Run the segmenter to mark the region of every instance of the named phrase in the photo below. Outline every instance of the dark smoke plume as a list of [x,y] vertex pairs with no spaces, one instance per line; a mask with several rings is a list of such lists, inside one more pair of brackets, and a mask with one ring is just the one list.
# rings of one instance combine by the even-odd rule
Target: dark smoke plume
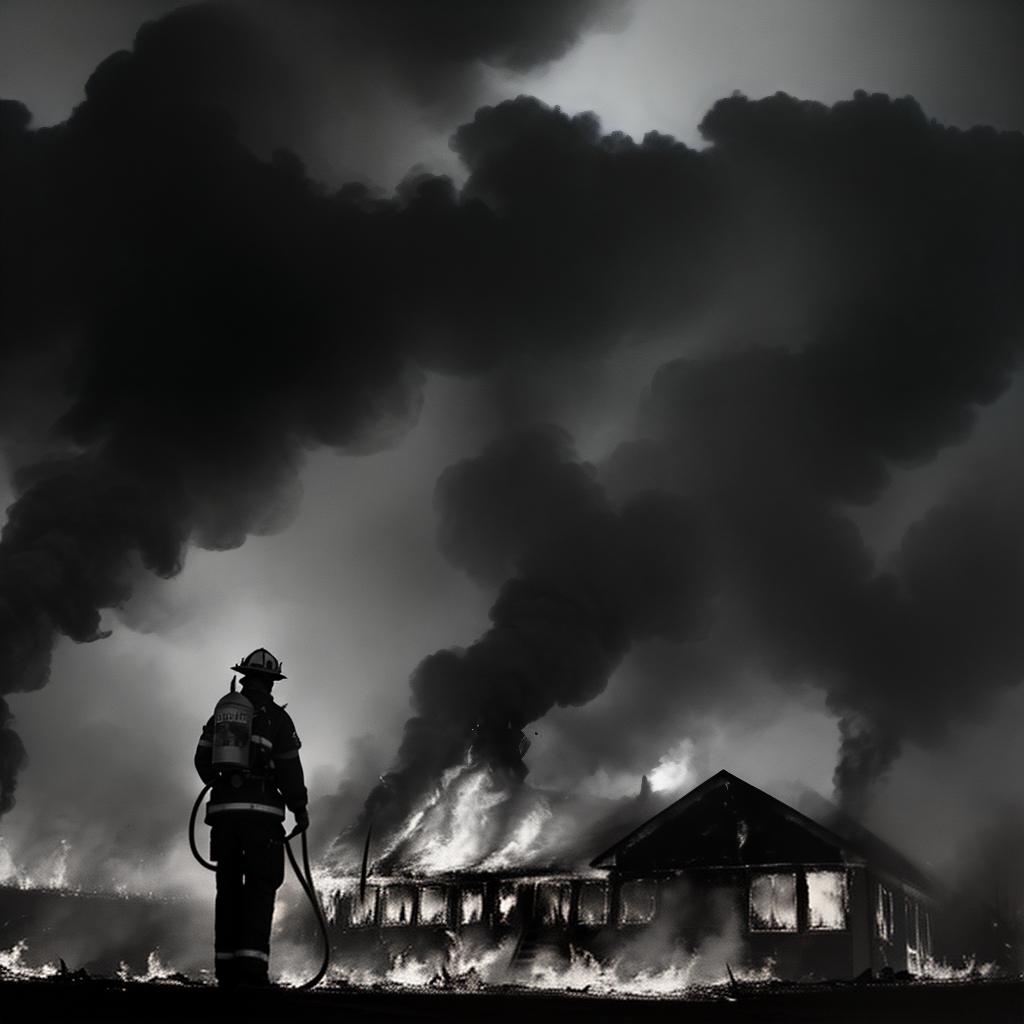
[[[4,694],[45,685],[56,634],[87,642],[102,636],[101,611],[127,601],[137,564],[165,578],[181,570],[188,543],[219,550],[240,545],[248,534],[281,529],[294,511],[303,452],[316,444],[367,452],[391,443],[415,420],[421,399],[416,337],[422,320],[428,262],[444,263],[434,232],[441,214],[458,234],[494,221],[482,207],[464,206],[445,181],[413,185],[398,201],[375,202],[358,186],[330,196],[309,181],[299,160],[284,150],[263,161],[241,145],[220,102],[237,83],[236,68],[218,61],[226,49],[246,50],[234,11],[201,6],[142,29],[135,52],[111,55],[88,80],[85,100],[64,125],[32,132],[29,112],[15,101],[0,102],[0,202],[5,229],[0,244],[0,359],[7,402],[2,417],[17,498],[0,539],[0,685]],[[514,19],[523,35],[509,60],[551,53],[568,44],[572,5],[557,4]],[[9,808],[23,752],[4,715],[2,805]],[[450,368],[472,370],[476,358],[448,357]],[[448,62],[476,57],[471,39]],[[557,40],[545,49],[542,38],[552,23]]]
[[[102,635],[101,611],[127,601],[136,563],[163,577],[179,571],[189,544],[223,549],[288,523],[304,452],[318,444],[368,452],[394,441],[417,417],[423,371],[498,372],[510,353],[594,360],[623,342],[680,331],[700,318],[714,335],[706,357],[668,366],[655,378],[643,443],[619,453],[614,503],[555,435],[520,434],[448,476],[440,489],[448,555],[483,580],[511,573],[492,610],[493,628],[466,652],[442,652],[426,660],[413,678],[414,711],[397,765],[435,771],[452,761],[483,714],[525,724],[554,705],[587,702],[638,639],[691,637],[709,602],[775,676],[801,675],[825,687],[847,737],[838,782],[853,795],[892,762],[927,692],[929,733],[958,708],[1020,677],[1010,625],[1020,593],[1015,518],[994,520],[985,500],[936,514],[909,537],[898,568],[879,575],[844,509],[883,494],[890,466],[920,465],[969,435],[976,410],[1007,388],[1021,342],[1024,137],[985,129],[952,130],[930,121],[913,101],[860,94],[831,108],[786,97],[720,100],[701,126],[710,146],[699,153],[654,132],[638,143],[525,97],[482,110],[452,140],[469,176],[461,190],[445,177],[413,176],[388,200],[354,184],[328,195],[287,150],[261,160],[240,142],[229,114],[241,72],[214,55],[236,29],[206,37],[203,8],[141,32],[136,52],[114,54],[88,80],[85,101],[64,125],[34,132],[20,103],[0,104],[0,385],[14,400],[0,414],[18,497],[0,541],[0,683],[4,694],[44,684],[55,634],[86,641]],[[514,67],[562,52],[587,6],[508,5],[507,38],[470,18],[466,37],[439,32],[432,69],[486,60]],[[367,13],[360,29],[397,47],[421,33],[423,5],[404,5],[400,29]],[[486,494],[503,472],[524,482],[500,507]],[[961,648],[934,637],[956,625]],[[434,74],[395,58],[418,81]]]
[[475,575],[492,578],[513,569],[491,609],[492,628],[466,650],[442,650],[424,660],[411,678],[414,717],[408,721],[395,768],[369,799],[370,813],[385,808],[384,822],[395,824],[409,811],[409,802],[446,768],[464,759],[471,737],[490,751],[494,768],[516,769],[516,750],[504,751],[503,732],[516,733],[554,707],[585,704],[600,693],[633,641],[655,636],[682,642],[700,629],[708,585],[694,514],[679,497],[663,492],[637,495],[619,511],[612,510],[590,467],[578,461],[567,435],[555,428],[540,428],[495,441],[478,457],[449,468],[437,484],[443,546],[452,558]]
[[19,736],[10,726],[12,716],[6,701],[0,698],[0,814],[6,813],[13,805],[18,772],[25,766],[27,758],[24,746]]
[[589,30],[619,30],[629,17],[626,0],[442,0],[286,0],[215,0],[180,8],[139,30],[134,51],[153,73],[170,82],[177,93],[226,110],[238,125],[240,137],[262,155],[284,145],[300,154],[319,176],[342,182],[372,166],[403,174],[411,161],[401,148],[428,123],[445,131],[467,117],[487,95],[487,69],[523,72],[561,57]]
[[[1020,495],[995,474],[956,494],[910,531],[894,565],[881,573],[846,510],[878,500],[889,483],[891,468],[922,465],[970,435],[978,409],[1005,391],[1020,360],[1023,207],[1007,171],[1024,166],[1024,137],[981,129],[961,133],[927,121],[913,102],[863,96],[830,109],[780,96],[756,104],[737,98],[718,103],[702,124],[713,160],[728,175],[738,216],[724,242],[738,277],[724,354],[667,365],[654,379],[643,425],[648,440],[624,446],[610,459],[606,475],[620,493],[638,486],[671,488],[703,508],[723,586],[715,637],[704,651],[647,650],[642,659],[644,682],[631,701],[641,736],[666,728],[647,709],[671,702],[677,731],[688,707],[728,706],[737,679],[752,662],[784,683],[822,686],[840,720],[842,747],[835,782],[844,803],[856,810],[908,740],[939,742],[952,724],[982,713],[1001,687],[1018,683],[1024,671],[1019,627],[1024,589]],[[624,731],[618,718],[586,741],[597,744]],[[675,693],[668,681],[690,677],[694,686]]]
[[[869,408],[836,422],[836,412],[851,401],[851,375],[829,379],[825,371],[836,353],[821,345],[798,355],[755,352],[703,363],[680,363],[662,369],[652,388],[651,427],[663,439],[675,489],[704,505],[711,532],[707,540],[722,574],[724,598],[733,611],[746,658],[752,650],[777,679],[821,685],[840,718],[842,749],[835,784],[850,806],[862,801],[866,787],[889,767],[907,738],[926,740],[939,736],[946,725],[982,710],[996,688],[1019,681],[1024,670],[1024,647],[1014,623],[1024,610],[1024,567],[1018,502],[999,505],[988,491],[954,500],[912,528],[894,565],[879,573],[859,533],[844,513],[845,502],[875,498],[885,479],[885,463],[877,457],[874,438],[865,443],[856,436],[868,426]],[[910,427],[937,444],[955,430],[966,400],[939,409],[935,426],[925,435],[920,415]]]
[[[970,435],[977,409],[1005,392],[1017,364],[1021,338],[1022,204],[1008,167],[1024,168],[1024,139],[983,129],[960,133],[928,121],[913,101],[861,95],[832,109],[779,96],[755,104],[738,97],[717,104],[701,126],[713,147],[700,157],[667,140],[601,138],[592,120],[559,118],[524,100],[504,106],[455,137],[471,174],[465,190],[504,214],[512,252],[519,223],[534,238],[554,236],[531,264],[531,296],[544,295],[545,321],[527,325],[520,308],[501,318],[527,337],[602,339],[685,315],[693,300],[723,304],[722,353],[666,366],[653,383],[643,427],[650,440],[622,447],[608,467],[617,494],[650,487],[682,495],[700,513],[701,537],[721,586],[714,649],[691,663],[719,690],[708,699],[722,704],[741,667],[757,664],[783,683],[820,685],[840,720],[842,745],[835,786],[846,805],[856,811],[909,739],[935,743],[953,721],[982,713],[998,688],[1018,682],[1024,669],[1018,635],[1024,580],[1016,502],[1003,518],[989,493],[957,498],[911,531],[895,566],[881,573],[846,510],[878,500],[890,481],[890,468],[921,465]],[[521,445],[502,463],[492,450],[475,470],[485,484],[460,494],[458,470],[440,481],[442,502],[458,496],[461,515],[444,514],[441,541],[452,562],[491,582],[510,572],[526,535],[566,529],[577,508],[549,448]],[[418,747],[456,751],[426,732],[436,669],[439,717],[454,725],[472,685],[454,686],[469,656],[441,653],[423,664],[413,682],[416,711],[398,765],[418,763]],[[645,661],[654,678],[632,713],[645,720],[686,706],[691,696],[671,656]],[[504,714],[506,695],[493,684],[490,706]],[[508,147],[509,122],[529,148]]]

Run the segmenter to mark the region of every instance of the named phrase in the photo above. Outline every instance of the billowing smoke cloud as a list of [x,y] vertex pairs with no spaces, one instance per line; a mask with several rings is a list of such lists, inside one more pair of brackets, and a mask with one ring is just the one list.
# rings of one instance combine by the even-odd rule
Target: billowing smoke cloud
[[647,426],[663,443],[675,487],[704,495],[732,589],[751,625],[746,634],[777,676],[810,680],[823,687],[841,719],[842,748],[836,788],[853,805],[896,756],[904,739],[935,737],[951,722],[984,708],[996,687],[1018,682],[1024,669],[1016,622],[1024,586],[1017,500],[990,487],[953,501],[911,530],[892,572],[879,574],[843,507],[878,500],[888,481],[888,467],[921,464],[969,434],[976,409],[1008,387],[1021,343],[1022,206],[1003,174],[1024,159],[1024,137],[981,130],[957,133],[928,122],[912,102],[863,97],[831,109],[778,97],[754,105],[738,99],[720,102],[702,124],[715,158],[728,165],[747,212],[738,238],[745,250],[779,259],[769,276],[783,300],[775,326],[802,327],[785,349],[749,348],[701,362],[666,366],[654,381]]
[[[451,764],[482,717],[522,726],[556,705],[589,701],[636,640],[691,637],[713,601],[720,622],[737,622],[744,658],[825,686],[847,736],[839,784],[853,794],[896,755],[928,682],[943,689],[924,718],[936,728],[967,695],[962,670],[979,694],[1017,678],[1017,647],[1007,633],[1019,592],[1013,519],[992,521],[985,501],[933,516],[908,538],[899,570],[880,576],[843,508],[883,494],[889,465],[917,465],[969,434],[974,409],[1005,389],[1016,362],[1021,325],[1023,137],[984,129],[958,132],[930,122],[913,102],[861,94],[832,108],[783,97],[721,100],[702,124],[710,148],[699,153],[653,132],[639,143],[526,98],[481,109],[452,142],[469,176],[461,190],[445,177],[413,176],[387,201],[356,185],[328,195],[287,151],[262,160],[242,145],[225,113],[242,72],[216,56],[222,37],[196,35],[208,14],[187,12],[100,66],[68,123],[34,133],[20,104],[0,106],[0,197],[6,229],[0,245],[0,350],[5,390],[35,398],[4,410],[18,497],[0,542],[0,673],[4,693],[44,684],[54,633],[85,641],[102,635],[100,611],[127,600],[136,561],[163,577],[179,571],[188,543],[221,549],[288,523],[304,451],[317,444],[369,452],[396,439],[417,417],[423,369],[466,374],[499,367],[510,352],[594,360],[623,342],[700,325],[712,337],[706,357],[665,367],[654,383],[641,442],[617,454],[611,500],[558,434],[519,433],[448,475],[440,486],[445,551],[481,580],[510,574],[492,610],[493,627],[475,646],[428,657],[413,677],[413,712],[398,762],[398,779]],[[380,38],[426,97],[452,69],[483,60],[514,67],[560,53],[584,24],[589,6],[515,5],[500,33],[466,15],[467,34],[438,31],[420,66],[403,58],[425,6],[409,4],[396,24],[363,12],[359,38]],[[961,627],[962,648],[930,641],[953,623]]]
[[152,72],[172,83],[175,90],[228,111],[236,122],[242,139],[262,155],[284,145],[300,154],[316,175],[337,183],[372,172],[389,177],[406,173],[411,163],[408,147],[438,149],[428,144],[431,131],[442,135],[471,114],[488,93],[488,77],[494,71],[523,72],[561,57],[587,30],[616,31],[626,23],[629,5],[623,0],[533,0],[509,5],[496,0],[444,0],[425,4],[412,0],[358,0],[339,4],[326,0],[244,0],[218,0],[186,6],[139,30],[134,51]]
[[[563,56],[589,28],[621,28],[629,11],[626,0],[525,0],[512,6],[497,0],[449,0],[425,5],[414,0],[355,0],[341,5],[325,0],[300,0],[286,5],[267,0],[244,3],[218,0],[185,6],[139,30],[135,50],[150,66],[175,76],[186,66],[192,72],[181,86],[226,108],[256,107],[255,97],[245,96],[244,89],[259,89],[261,98],[293,83],[286,76],[296,72],[294,55],[280,53],[280,30],[305,32],[309,43],[322,45],[339,63],[356,61],[397,80],[425,104],[463,92],[473,92],[483,66],[525,71]],[[345,76],[345,67],[335,67],[335,76]]]
[[412,678],[414,716],[407,724],[396,766],[368,801],[371,812],[386,808],[385,819],[402,817],[426,783],[466,756],[468,740],[498,769],[517,769],[519,754],[514,741],[522,728],[556,706],[582,705],[598,695],[633,640],[656,636],[681,641],[699,631],[708,585],[694,517],[681,498],[664,492],[637,495],[619,511],[612,510],[590,467],[579,462],[565,433],[555,428],[539,428],[494,442],[478,457],[449,468],[438,483],[443,546],[453,560],[481,579],[497,579],[512,571],[491,609],[492,627],[467,650],[442,650],[423,661]]
[[[699,157],[666,140],[648,138],[642,147],[599,135],[593,121],[559,118],[524,100],[504,107],[456,136],[471,173],[466,188],[537,238],[555,236],[531,264],[532,295],[543,294],[546,322],[527,328],[531,305],[500,318],[527,337],[611,339],[650,319],[662,325],[687,313],[693,292],[717,306],[720,353],[668,365],[655,377],[641,427],[647,438],[616,451],[605,474],[617,496],[649,488],[680,495],[699,515],[699,541],[713,561],[718,617],[714,636],[699,654],[649,646],[642,670],[653,677],[632,713],[644,720],[689,704],[688,670],[697,670],[720,708],[752,663],[784,683],[819,685],[840,718],[842,746],[835,786],[854,811],[909,739],[935,743],[955,721],[983,712],[1000,687],[1018,683],[1024,670],[1018,629],[1024,586],[1018,500],[989,488],[953,499],[911,530],[895,565],[881,573],[847,510],[880,499],[894,467],[920,465],[969,435],[978,408],[1003,393],[1012,378],[1021,338],[1021,205],[1005,172],[1024,158],[1021,136],[951,131],[927,120],[914,103],[862,95],[833,109],[780,96],[755,104],[738,97],[718,103],[701,126],[713,148]],[[442,546],[454,563],[491,582],[512,570],[521,538],[547,529],[570,536],[577,503],[543,447],[522,446],[505,462],[491,451],[480,460],[478,488],[458,490],[459,471],[441,480]],[[433,699],[464,742],[470,721],[459,722],[455,707],[480,715],[468,672],[461,689],[435,682],[437,665],[456,677],[476,648],[467,655],[442,653],[424,663],[414,680],[414,717],[398,764],[419,764],[418,742],[438,752],[456,747],[421,736]],[[530,146],[499,149],[496,129],[512,121]],[[634,226],[649,247],[626,268]],[[491,683],[488,705],[505,713],[505,694]],[[600,689],[618,657],[600,664]]]
[[448,0],[443,4],[424,5],[413,0],[392,0],[384,4],[363,0],[341,7],[318,0],[303,0],[296,6],[308,13],[318,7],[336,21],[338,33],[354,40],[353,51],[368,47],[393,63],[394,71],[428,100],[442,92],[464,91],[483,65],[521,71],[550,62],[565,54],[588,27],[622,25],[627,5],[621,0],[528,0],[511,6],[498,0]]
[[[990,487],[954,499],[911,528],[894,564],[881,573],[839,500],[877,496],[885,465],[852,435],[863,430],[876,410],[870,406],[833,427],[839,436],[828,436],[830,413],[849,400],[849,376],[832,383],[820,373],[836,354],[823,345],[799,354],[754,352],[705,363],[678,363],[663,369],[653,384],[650,412],[677,490],[703,496],[711,531],[708,541],[727,584],[722,587],[735,645],[781,680],[822,686],[839,717],[843,745],[835,784],[846,800],[856,804],[896,757],[905,739],[934,740],[952,723],[984,710],[997,688],[1019,682],[1024,669],[1024,650],[1014,623],[1024,607],[1019,500]],[[945,437],[968,403],[937,422],[931,437]],[[713,674],[721,680],[739,674],[740,658],[728,656]],[[675,675],[670,665],[652,661],[644,670]]]
[[[842,798],[855,809],[907,740],[940,741],[951,724],[984,712],[1000,687],[1020,682],[1024,667],[1018,629],[1022,590],[1020,495],[1004,483],[1005,463],[912,528],[894,565],[881,574],[846,510],[878,500],[893,468],[920,465],[969,435],[978,408],[1004,391],[1016,366],[1021,338],[1021,206],[1003,174],[1024,157],[1024,138],[982,130],[959,134],[927,121],[911,102],[862,97],[833,109],[779,97],[757,104],[736,98],[719,103],[702,125],[714,147],[707,156],[727,169],[742,213],[727,244],[740,274],[724,354],[670,364],[655,377],[644,419],[645,441],[625,445],[611,457],[605,476],[621,494],[637,486],[671,488],[702,506],[723,587],[714,637],[699,650],[647,649],[636,668],[645,679],[634,699],[639,735],[658,733],[651,707],[728,707],[751,662],[784,683],[820,685],[840,718],[842,749],[835,782]],[[619,718],[590,742],[626,732]]]
[[[5,229],[0,248],[0,348],[5,390],[16,399],[5,406],[3,423],[17,496],[0,539],[0,677],[3,694],[44,685],[56,633],[84,642],[102,636],[101,611],[127,601],[137,564],[163,577],[179,572],[188,543],[216,549],[238,546],[248,534],[281,529],[294,509],[303,450],[318,444],[365,452],[390,443],[416,420],[422,375],[412,357],[422,312],[425,263],[437,248],[431,206],[439,201],[457,233],[465,217],[477,224],[487,211],[466,210],[445,183],[426,185],[391,203],[373,203],[359,187],[329,197],[307,179],[299,161],[286,151],[261,161],[239,143],[230,120],[210,99],[214,58],[197,74],[196,51],[215,58],[238,20],[229,12],[203,7],[142,30],[136,52],[114,54],[89,78],[85,101],[64,125],[32,132],[29,111],[12,100],[0,104],[0,191]],[[569,18],[554,18],[556,39],[546,51],[541,41],[553,16],[538,6],[536,32],[523,11],[517,61],[567,45]],[[9,807],[22,750],[4,708],[2,807]],[[476,359],[448,357],[454,369],[471,369]]]

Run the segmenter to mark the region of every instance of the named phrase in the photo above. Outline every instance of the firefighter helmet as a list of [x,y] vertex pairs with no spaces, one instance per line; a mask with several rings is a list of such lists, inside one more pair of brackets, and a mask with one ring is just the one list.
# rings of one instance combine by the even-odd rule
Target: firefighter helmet
[[273,680],[279,680],[287,678],[281,671],[282,663],[264,648],[259,648],[251,653],[238,664],[232,667],[232,671],[237,671],[244,675],[251,674],[261,675]]

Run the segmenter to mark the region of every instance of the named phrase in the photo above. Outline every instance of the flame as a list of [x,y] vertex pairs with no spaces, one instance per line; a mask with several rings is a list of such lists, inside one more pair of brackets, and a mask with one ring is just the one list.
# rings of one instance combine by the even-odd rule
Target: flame
[[498,870],[520,863],[525,863],[541,849],[545,827],[549,824],[553,816],[551,809],[546,800],[540,799],[537,804],[523,815],[505,844],[486,858],[479,866],[484,870]]
[[44,863],[40,870],[39,874],[34,881],[34,887],[64,890],[68,888],[69,860],[72,848],[70,842],[66,839],[61,839],[57,848]]
[[43,860],[35,870],[29,871],[18,865],[15,861],[4,838],[0,836],[0,884],[15,885],[22,889],[34,889],[69,890],[69,864],[73,847],[67,839],[61,839],[51,854]]
[[11,884],[17,884],[19,879],[19,871],[7,845],[6,839],[0,835],[0,885]]
[[[664,997],[684,995],[688,992],[731,984],[724,962],[700,952],[679,955],[678,961],[658,968],[634,970],[627,964],[627,958],[618,957],[607,964],[602,964],[588,951],[571,948],[568,966],[560,958],[548,957],[533,966],[526,982],[528,987],[613,996],[633,996]],[[759,968],[730,968],[737,981],[749,983],[763,983],[776,979],[774,963],[769,961]]]
[[[444,771],[435,787],[414,806],[398,830],[377,847],[376,860],[414,875],[427,875],[469,870],[498,871],[542,862],[553,863],[579,833],[580,818],[559,804],[557,814],[548,794],[524,784],[511,784],[507,776],[467,754],[464,761]],[[649,775],[654,791],[673,790],[692,781],[693,742],[685,739],[663,755]],[[346,874],[353,872],[352,852],[337,851],[335,865],[339,872],[347,855]],[[629,788],[636,793],[635,779]]]
[[27,940],[23,939],[7,950],[0,950],[0,979],[41,979],[55,976],[58,972],[58,968],[51,964],[45,964],[36,966],[25,963],[25,955],[29,948]]
[[998,971],[997,965],[991,962],[978,963],[973,955],[966,958],[962,966],[956,967],[941,961],[927,960],[920,976],[929,980],[946,981],[971,981],[981,978],[988,978],[996,975]]
[[660,758],[655,768],[650,772],[649,779],[653,791],[658,792],[680,789],[694,782],[692,764],[694,753],[694,744],[690,739],[684,739]]
[[[444,947],[422,957],[403,949],[393,952],[386,967],[333,963],[324,984],[365,989],[393,989],[463,991],[524,989],[617,997],[685,998],[730,986],[729,971],[738,983],[763,984],[777,980],[774,963],[770,960],[755,968],[738,966],[739,953],[727,928],[693,952],[669,946],[650,958],[649,937],[639,938],[606,963],[586,950],[570,947],[568,958],[542,949],[530,964],[514,965],[515,938],[508,938],[498,943],[479,941],[472,945],[458,933],[448,930]],[[0,950],[0,980],[48,979],[60,973],[53,964],[34,965],[28,962],[29,943],[24,938],[8,950]],[[307,947],[299,944],[289,951],[287,944],[276,944],[271,971],[279,985],[298,987],[310,976]],[[920,976],[924,981],[969,982],[999,974],[993,963],[978,964],[972,956],[960,968],[933,961]],[[164,983],[186,980],[179,970],[164,962],[158,949],[149,953],[144,971],[134,973],[124,961],[115,974],[121,982]],[[208,971],[201,971],[202,982],[213,983]]]
[[[424,956],[417,956],[404,949],[393,953],[385,969],[349,963],[332,964],[324,984],[369,989],[391,988],[420,990],[435,989],[468,991],[507,985],[510,980],[508,966],[515,948],[515,939],[508,939],[496,944],[470,948],[459,934],[448,931],[445,948]],[[308,978],[310,969],[290,966],[276,973],[277,983],[296,987]]]
[[118,979],[124,982],[164,982],[182,979],[182,973],[165,965],[161,960],[158,950],[153,950],[148,954],[146,970],[141,973],[133,973],[127,963],[121,962],[116,972]]
[[[562,956],[541,953],[529,966],[513,966],[514,937],[488,946],[469,948],[460,935],[448,931],[446,948],[431,956],[418,957],[403,949],[393,954],[386,969],[341,964],[331,966],[325,983],[360,988],[434,989],[476,991],[491,988],[570,992],[619,997],[660,997],[679,996],[731,984],[725,964],[711,951],[688,954],[679,950],[674,961],[663,966],[637,970],[627,955],[602,964],[588,951],[570,948],[568,964]],[[731,968],[737,982],[764,983],[775,979],[774,963],[769,962],[758,968]],[[290,968],[277,974],[278,983],[297,986],[303,982],[309,973]]]
[[468,759],[462,763],[445,771],[439,783],[410,814],[401,828],[378,852],[378,861],[397,860],[405,872],[415,875],[433,875],[472,869],[490,871],[519,866],[530,861],[553,856],[568,831],[568,827],[558,827],[548,797],[531,787],[508,787],[504,778],[494,769]]

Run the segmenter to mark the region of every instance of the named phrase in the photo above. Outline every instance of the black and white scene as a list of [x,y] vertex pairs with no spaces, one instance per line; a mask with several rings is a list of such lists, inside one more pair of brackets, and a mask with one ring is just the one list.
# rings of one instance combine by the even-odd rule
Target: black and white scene
[[0,1003],[12,1014],[59,1020],[459,1020],[1017,1022],[1024,1008],[1024,2],[988,0],[0,0],[0,720]]

